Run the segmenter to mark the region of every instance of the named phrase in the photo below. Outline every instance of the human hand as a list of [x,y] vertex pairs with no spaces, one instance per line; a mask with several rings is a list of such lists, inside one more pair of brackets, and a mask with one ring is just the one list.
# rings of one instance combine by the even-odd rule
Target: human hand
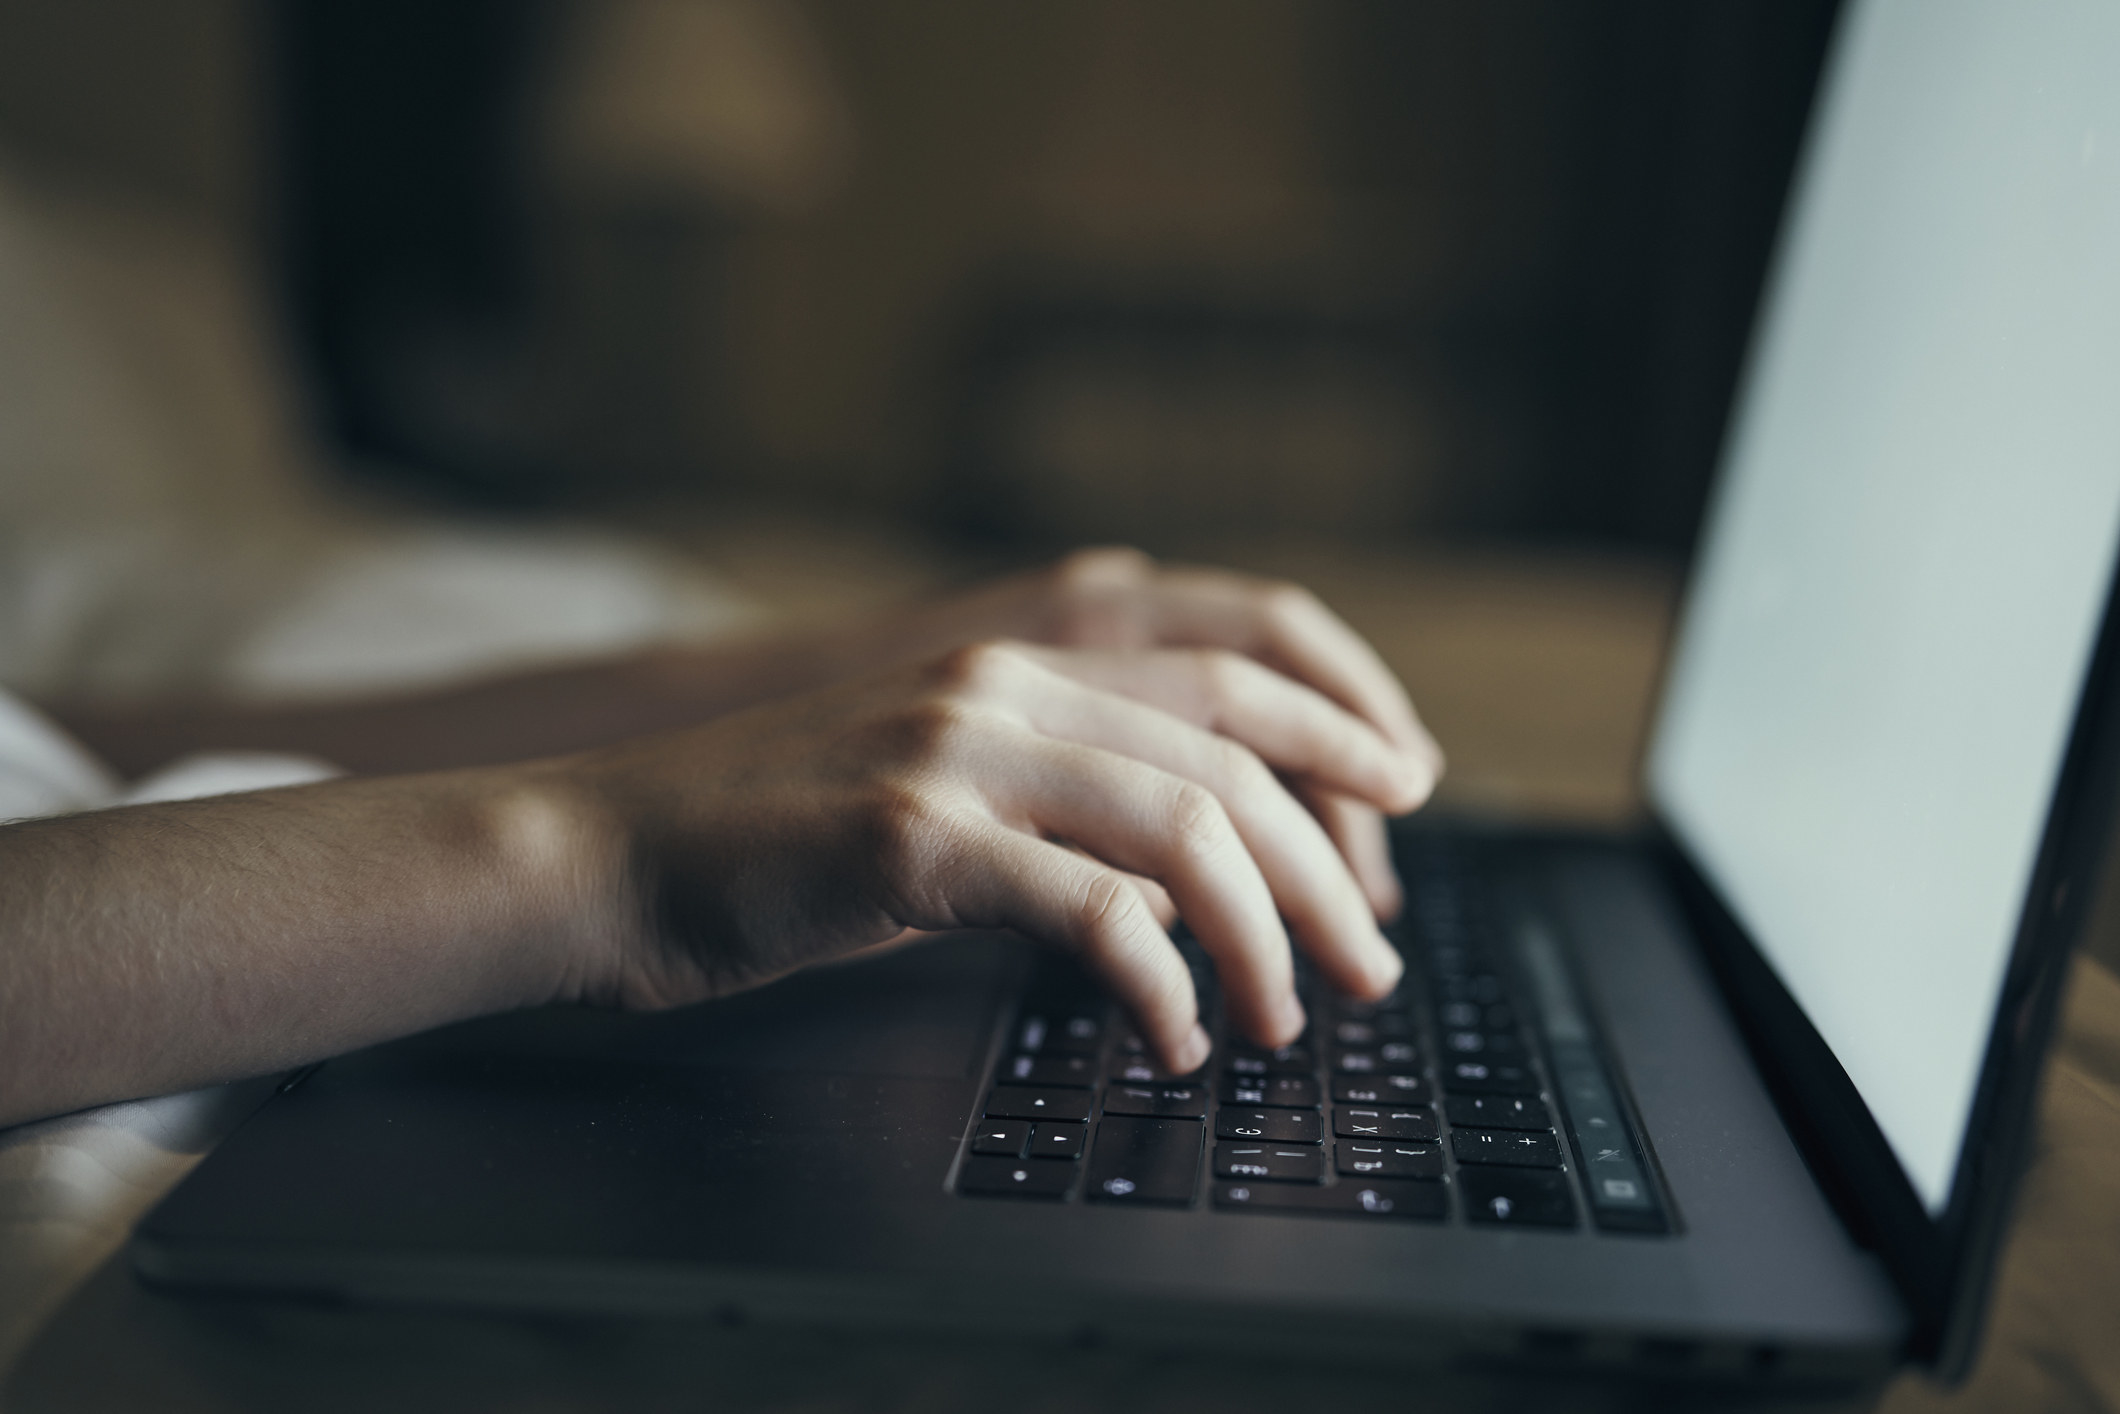
[[[1420,721],[1403,688],[1366,642],[1309,591],[1298,585],[1213,569],[1164,566],[1133,549],[1082,550],[1053,564],[859,628],[847,645],[847,660],[868,669],[919,661],[963,644],[995,638],[1109,651],[1180,648],[1215,649],[1243,655],[1311,689],[1365,722],[1426,775],[1423,800],[1444,771],[1444,755]],[[1323,826],[1355,874],[1379,919],[1395,916],[1402,901],[1379,808],[1368,800],[1305,781],[1296,792]],[[1210,715],[1220,696],[1215,676],[1230,671],[1221,658],[1208,656],[1191,673],[1191,685],[1158,702],[1201,725],[1216,727]],[[1097,681],[1110,690],[1139,697],[1142,680],[1108,665]]]
[[1293,989],[1289,932],[1331,984],[1359,998],[1386,993],[1402,969],[1344,859],[1293,791],[1344,798],[1372,811],[1405,812],[1426,796],[1430,778],[1414,757],[1327,695],[1234,653],[1076,651],[992,642],[954,651],[933,662],[717,720],[696,729],[524,768],[605,846],[609,927],[575,972],[574,994],[636,1007],[672,1006],[730,992],[918,929],[1009,928],[1074,953],[1127,1005],[1159,1058],[1180,1073],[1197,1067],[1208,1049],[1189,976],[1157,914],[1180,913],[1216,963],[1233,1025],[1266,1045],[1292,1041],[1304,1024]]

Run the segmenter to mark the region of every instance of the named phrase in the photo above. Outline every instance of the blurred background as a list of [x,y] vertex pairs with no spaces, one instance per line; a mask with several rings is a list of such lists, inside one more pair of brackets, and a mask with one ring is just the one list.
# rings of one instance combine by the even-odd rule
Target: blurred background
[[[1623,788],[1673,586],[1696,526],[1834,9],[1829,0],[1167,0],[1000,6],[972,0],[529,0],[0,0],[0,191],[94,322],[182,468],[90,477],[0,429],[0,514],[163,502],[255,528],[187,582],[236,603],[313,542],[256,517],[259,504],[302,501],[307,523],[361,516],[622,534],[717,574],[732,603],[825,614],[1096,540],[1304,575],[1378,640],[1429,702],[1480,652],[1518,655],[1483,670],[1516,688],[1442,713],[1498,798],[1580,803]],[[27,675],[53,692],[146,690],[184,679],[181,669],[91,671],[78,655]],[[32,382],[62,336],[28,338],[36,280],[18,280],[14,365]],[[99,402],[75,414],[66,445],[105,447],[115,415]],[[1574,726],[1538,715],[1542,698],[1617,694]],[[252,662],[250,688],[328,686]],[[1576,785],[1555,784],[1568,752],[1601,763]],[[18,417],[50,419],[53,392]]]

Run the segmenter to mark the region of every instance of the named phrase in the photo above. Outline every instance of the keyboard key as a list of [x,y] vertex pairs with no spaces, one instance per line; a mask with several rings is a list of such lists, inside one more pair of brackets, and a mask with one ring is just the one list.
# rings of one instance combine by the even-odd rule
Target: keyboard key
[[1090,1093],[1086,1091],[1051,1088],[1000,1086],[989,1092],[984,1113],[989,1118],[1050,1119],[1084,1121],[1089,1117]]
[[1502,1002],[1506,993],[1499,978],[1491,974],[1474,977],[1453,978],[1439,981],[1436,987],[1437,997],[1446,1002],[1464,1001],[1486,1006]]
[[1426,1107],[1407,1109],[1375,1109],[1339,1106],[1334,1109],[1334,1134],[1344,1138],[1428,1140],[1436,1139],[1440,1131],[1433,1112]]
[[1523,1066],[1462,1059],[1449,1062],[1443,1068],[1444,1089],[1457,1093],[1538,1094],[1540,1087],[1535,1077]]
[[1534,1096],[1490,1095],[1452,1095],[1445,1100],[1445,1112],[1453,1127],[1544,1130],[1551,1128],[1550,1114],[1543,1101]]
[[1316,1108],[1320,1102],[1320,1091],[1316,1078],[1305,1075],[1280,1075],[1258,1076],[1224,1075],[1219,1097],[1223,1103],[1247,1106],[1268,1106],[1294,1108]]
[[1467,1218],[1474,1222],[1519,1225],[1570,1227],[1576,1226],[1576,1207],[1567,1175],[1559,1171],[1482,1167],[1461,1167],[1457,1177]]
[[1235,1075],[1260,1076],[1279,1074],[1309,1074],[1315,1070],[1315,1058],[1307,1047],[1298,1045],[1269,1050],[1255,1046],[1239,1045],[1230,1047],[1226,1062],[1228,1072]]
[[1096,1068],[1092,1058],[1084,1055],[1062,1055],[1042,1056],[1019,1054],[1005,1060],[997,1077],[998,1084],[1009,1084],[1092,1089],[1096,1082]]
[[1522,1046],[1515,1036],[1505,1033],[1467,1030],[1447,1032],[1443,1038],[1444,1050],[1452,1056],[1475,1056],[1491,1061],[1509,1060],[1521,1054]]
[[1452,1002],[1444,1005],[1438,1016],[1445,1029],[1472,1029],[1490,1032],[1514,1032],[1516,1024],[1514,1014],[1508,1003],[1496,1002],[1481,1004],[1470,1002]]
[[1317,1183],[1323,1179],[1325,1167],[1323,1151],[1318,1147],[1292,1148],[1277,1145],[1218,1143],[1214,1151],[1214,1170],[1216,1177],[1275,1182]]
[[1340,1049],[1333,1053],[1333,1068],[1337,1073],[1370,1075],[1380,1073],[1382,1068],[1374,1051],[1357,1049]]
[[1107,1080],[1114,1084],[1127,1084],[1150,1085],[1164,1078],[1167,1074],[1145,1054],[1122,1054],[1114,1057],[1107,1071]]
[[1409,1043],[1399,1042],[1368,1049],[1339,1049],[1332,1054],[1333,1068],[1339,1074],[1371,1076],[1418,1073],[1419,1059],[1414,1047]]
[[1204,1067],[1185,1076],[1176,1076],[1161,1067],[1145,1055],[1122,1055],[1114,1057],[1107,1071],[1107,1079],[1114,1084],[1145,1085],[1198,1082],[1202,1079]]
[[1081,1157],[1087,1137],[1087,1125],[1055,1122],[1041,1122],[1036,1125],[1029,1140],[1028,1157],[1036,1159],[1056,1159],[1073,1160]]
[[1214,1200],[1217,1209],[1381,1219],[1441,1221],[1448,1213],[1447,1189],[1441,1182],[1379,1181],[1344,1182],[1327,1188],[1270,1183],[1226,1182],[1215,1185]]
[[[1454,979],[1469,976],[1483,959],[1470,949],[1455,942],[1431,946],[1427,951],[1426,956],[1430,972],[1436,977]],[[1455,936],[1461,931],[1455,922],[1445,924],[1438,918],[1431,918],[1430,932],[1439,938]]]
[[1016,1160],[994,1157],[973,1157],[966,1160],[959,1174],[958,1191],[965,1194],[1006,1195],[1051,1199],[1063,1198],[1074,1182],[1077,1167],[1075,1163],[1036,1159]]
[[1335,1156],[1338,1172],[1345,1175],[1399,1178],[1440,1179],[1446,1170],[1441,1146],[1436,1143],[1378,1143],[1342,1140],[1335,1144]]
[[1107,1088],[1104,1101],[1104,1113],[1111,1114],[1171,1118],[1201,1119],[1205,1117],[1207,1106],[1207,1092],[1204,1086],[1172,1084],[1136,1086],[1115,1084]]
[[1343,1103],[1378,1105],[1399,1104],[1424,1101],[1428,1098],[1428,1087],[1424,1077],[1412,1074],[1370,1077],[1336,1077],[1333,1084],[1333,1099]]
[[1323,1138],[1320,1115],[1314,1110],[1233,1108],[1225,1105],[1217,1110],[1215,1131],[1217,1138],[1259,1140],[1275,1143],[1316,1144]]
[[1057,1017],[1045,1038],[1045,1051],[1078,1054],[1092,1054],[1099,1049],[1103,1033],[1103,1021],[1101,1016],[1092,1011],[1082,1011]]
[[1338,1045],[1355,1048],[1369,1048],[1389,1041],[1411,1039],[1414,1030],[1411,1018],[1405,1012],[1379,1012],[1365,1020],[1343,1020],[1333,1028],[1333,1038]]
[[1460,1164],[1481,1164],[1539,1168],[1558,1168],[1561,1163],[1561,1153],[1553,1134],[1540,1132],[1452,1129],[1451,1140],[1453,1153]]
[[972,1138],[971,1151],[976,1154],[1014,1158],[1022,1155],[1031,1131],[1031,1122],[1015,1119],[983,1120]]
[[1092,1201],[1184,1205],[1191,1204],[1197,1185],[1203,1126],[1190,1120],[1125,1117],[1108,1117],[1099,1124],[1091,1156],[1085,1193]]

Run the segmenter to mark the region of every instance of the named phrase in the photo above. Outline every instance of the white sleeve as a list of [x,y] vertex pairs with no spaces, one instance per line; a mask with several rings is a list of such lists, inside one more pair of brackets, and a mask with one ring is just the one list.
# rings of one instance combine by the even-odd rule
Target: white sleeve
[[0,821],[99,808],[115,802],[121,789],[118,779],[79,744],[28,705],[0,689]]

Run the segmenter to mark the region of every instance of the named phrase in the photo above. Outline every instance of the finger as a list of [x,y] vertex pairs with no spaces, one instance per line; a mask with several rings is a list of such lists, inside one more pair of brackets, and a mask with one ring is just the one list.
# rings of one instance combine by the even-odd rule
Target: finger
[[973,834],[954,870],[940,926],[1004,927],[1074,954],[1130,1012],[1141,1034],[1172,1074],[1189,1074],[1205,1063],[1211,1044],[1199,1021],[1198,1003],[1189,972],[1165,928],[1151,914],[1140,889],[1125,875],[1073,850],[991,822]]
[[1151,914],[1166,931],[1175,926],[1180,917],[1176,902],[1162,885],[1152,879],[1122,871],[1117,871],[1134,887]]
[[1396,983],[1403,967],[1398,954],[1377,931],[1372,905],[1325,831],[1257,756],[1242,745],[1143,704],[1053,675],[1025,695],[1025,718],[1040,732],[1140,761],[1205,788],[1217,799],[1301,945],[1338,988],[1359,996],[1379,996]]
[[[1134,886],[1152,915],[1167,930],[1177,922],[1179,915],[1176,905],[1162,885],[1152,879],[1123,871],[1115,871]],[[1056,842],[1086,858],[1091,857],[1077,847],[1063,841]]]
[[1392,858],[1386,824],[1380,813],[1366,804],[1343,795],[1298,784],[1297,791],[1347,863],[1380,921],[1396,919],[1404,903],[1403,889]]
[[1155,638],[1161,643],[1225,647],[1244,652],[1305,682],[1372,723],[1397,745],[1425,756],[1438,776],[1443,768],[1442,752],[1420,721],[1402,685],[1363,638],[1307,590],[1292,585],[1264,587],[1246,578],[1217,570],[1165,570],[1157,579],[1153,613]]
[[1061,835],[1109,865],[1159,881],[1216,965],[1235,1025],[1268,1046],[1291,1043],[1303,1030],[1304,1014],[1294,994],[1292,956],[1273,894],[1221,802],[1210,790],[1142,761],[1093,746],[1028,734],[1010,749],[1009,770],[989,773],[991,803],[1001,820],[1034,833]]
[[1309,778],[1333,791],[1362,798],[1391,813],[1408,813],[1427,801],[1436,781],[1427,757],[1390,744],[1373,725],[1309,687],[1230,649],[1203,649],[1123,651],[1026,649],[1022,650],[1049,669],[1080,682],[1151,704],[1198,726],[1242,742],[1281,773]]

